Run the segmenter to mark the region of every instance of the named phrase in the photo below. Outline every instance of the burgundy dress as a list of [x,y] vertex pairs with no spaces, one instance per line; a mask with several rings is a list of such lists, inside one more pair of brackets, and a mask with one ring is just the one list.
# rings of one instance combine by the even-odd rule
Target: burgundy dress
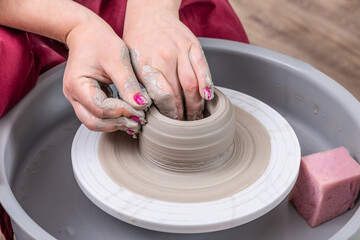
[[[65,61],[67,57],[67,49],[63,44],[51,39],[34,34],[10,28],[0,26],[0,118],[28,93],[34,86],[40,74]],[[203,37],[218,38],[248,43],[248,39],[241,23],[231,6],[227,0],[183,0],[180,9],[180,20],[198,37]],[[95,12],[111,25],[117,34],[121,37],[123,33],[123,29],[127,0],[77,0],[77,2],[85,6]],[[0,228],[6,239],[12,239],[13,233],[9,218],[0,204]]]

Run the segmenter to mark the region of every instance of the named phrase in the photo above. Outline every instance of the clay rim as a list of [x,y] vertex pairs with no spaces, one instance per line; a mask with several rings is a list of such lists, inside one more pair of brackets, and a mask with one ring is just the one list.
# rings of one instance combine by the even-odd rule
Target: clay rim
[[[177,120],[167,117],[160,113],[158,109],[155,107],[150,107],[152,108],[148,111],[151,111],[152,117],[153,117],[160,121],[170,125],[185,127],[191,127],[202,126],[206,124],[212,123],[215,119],[219,118],[226,110],[222,108],[224,104],[221,101],[220,104],[216,105],[216,109],[212,112],[209,111],[210,115],[202,119],[190,121],[181,121]],[[215,88],[214,91],[215,92],[215,96],[213,100],[211,101],[218,101],[217,96],[219,94],[219,90]],[[205,110],[207,107],[207,102],[205,105]]]

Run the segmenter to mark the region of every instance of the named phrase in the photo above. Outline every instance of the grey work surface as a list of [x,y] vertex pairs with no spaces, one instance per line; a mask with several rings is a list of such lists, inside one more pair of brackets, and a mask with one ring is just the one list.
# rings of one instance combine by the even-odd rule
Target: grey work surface
[[[0,200],[13,219],[17,239],[52,239],[49,234],[58,239],[283,239],[360,239],[360,202],[358,198],[354,209],[314,229],[308,226],[286,199],[277,207],[262,217],[247,224],[227,230],[203,234],[169,234],[142,229],[117,220],[96,207],[81,191],[74,178],[71,165],[70,151],[73,137],[80,124],[69,104],[62,94],[62,76],[64,68],[64,63],[41,76],[38,86],[17,106],[0,121]],[[337,83],[308,65],[289,57],[260,48],[244,44],[221,40],[203,39],[202,43],[211,68],[215,84],[243,92],[263,101],[275,109],[287,119],[294,129],[299,139],[303,155],[341,146],[347,147],[359,162],[360,156],[360,103]]]

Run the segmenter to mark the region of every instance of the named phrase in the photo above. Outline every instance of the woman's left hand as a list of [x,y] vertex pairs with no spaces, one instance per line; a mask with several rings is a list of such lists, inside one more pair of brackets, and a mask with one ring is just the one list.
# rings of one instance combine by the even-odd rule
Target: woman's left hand
[[179,1],[173,0],[169,1],[157,0],[133,0],[128,2],[125,22],[123,39],[130,50],[131,60],[138,79],[146,88],[150,96],[161,113],[173,119],[182,119],[193,120],[203,118],[204,100],[211,100],[214,96],[214,89],[209,68],[200,44],[198,40],[190,30],[179,20],[178,11],[180,5]]

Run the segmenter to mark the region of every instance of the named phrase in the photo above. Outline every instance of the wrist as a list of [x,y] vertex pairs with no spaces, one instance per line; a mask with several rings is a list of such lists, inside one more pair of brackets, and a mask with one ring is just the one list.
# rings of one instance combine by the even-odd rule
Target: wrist
[[102,19],[95,14],[90,14],[79,21],[68,31],[64,37],[64,42],[68,47],[70,49],[74,48],[77,45],[83,45],[84,41],[88,42],[102,35],[109,34],[114,34],[114,36],[117,36],[111,27]]

